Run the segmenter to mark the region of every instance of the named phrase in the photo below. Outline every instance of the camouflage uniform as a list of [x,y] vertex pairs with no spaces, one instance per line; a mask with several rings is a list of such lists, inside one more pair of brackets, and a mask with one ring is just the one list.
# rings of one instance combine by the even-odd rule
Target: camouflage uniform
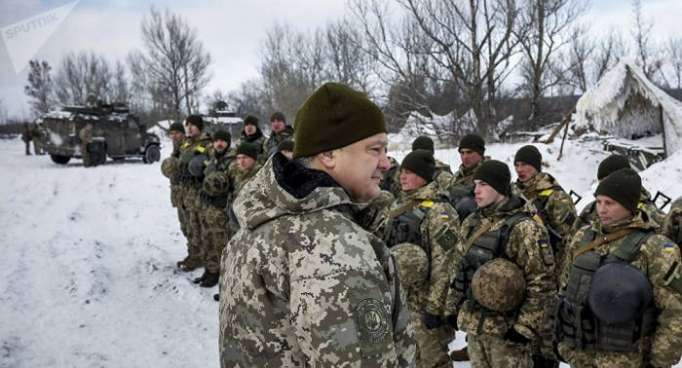
[[[408,326],[408,315],[394,265],[385,244],[378,238],[364,230],[353,221],[351,210],[354,205],[345,190],[324,173],[303,168],[300,164],[286,165],[288,161],[282,154],[276,154],[245,186],[233,205],[242,227],[229,242],[223,253],[220,283],[220,351],[221,367],[292,367],[297,366],[394,367],[413,366],[415,350],[412,330]],[[286,180],[303,177],[315,185],[301,186]]]
[[[173,143],[173,151],[170,157],[166,158],[161,164],[161,168],[163,175],[169,178],[170,184],[170,193],[171,205],[176,208],[181,230],[184,236],[189,240],[189,234],[187,226],[186,214],[184,213],[183,200],[183,187],[180,181],[179,159],[180,153],[180,146],[184,143],[184,138],[183,141]],[[189,242],[188,245],[187,243],[189,253]]]
[[[525,198],[535,206],[537,213],[545,225],[549,235],[554,252],[556,264],[561,266],[565,246],[572,233],[572,226],[577,216],[576,210],[571,197],[566,193],[551,175],[543,172],[540,172],[525,182],[517,181],[515,186]],[[558,267],[555,271],[559,272]]]
[[[545,324],[552,312],[551,301],[556,291],[556,284],[554,274],[554,258],[544,228],[530,218],[529,207],[522,198],[513,196],[501,203],[478,210],[465,219],[460,230],[463,240],[455,246],[453,259],[457,261],[454,287],[448,297],[448,308],[457,311],[457,324],[459,329],[467,333],[472,367],[532,367],[531,354],[535,346],[547,333]],[[477,242],[491,236],[504,227],[508,229],[504,237],[508,240],[497,250],[499,254],[493,257],[503,257],[517,265],[525,277],[525,299],[517,309],[509,313],[501,313],[486,309],[474,300],[466,280],[461,276],[469,272],[464,259]],[[513,336],[523,335],[523,342]],[[499,238],[490,240],[499,244]],[[507,221],[516,221],[509,225]]]
[[[649,238],[643,238],[633,260],[629,264],[644,273],[653,289],[656,317],[655,330],[647,336],[634,342],[634,349],[630,352],[619,352],[596,350],[592,347],[577,348],[567,341],[561,341],[558,347],[559,353],[572,367],[629,368],[658,367],[670,367],[677,362],[682,354],[682,275],[682,269],[679,251],[666,237],[652,233],[658,227],[640,211],[633,217],[607,227],[597,222],[580,230],[573,238],[566,251],[567,261],[564,265],[561,275],[561,293],[565,296],[572,266],[577,256],[591,250],[601,255],[611,254],[624,243],[629,235],[624,235],[589,248],[586,246],[592,239],[596,239],[628,229],[634,230],[633,234],[651,232]],[[591,315],[588,310],[584,315]]]
[[401,189],[399,177],[400,173],[400,165],[395,158],[388,156],[390,167],[383,175],[383,179],[380,186],[382,190],[387,191],[391,193],[393,197],[397,197],[401,194]]
[[458,198],[466,195],[473,196],[474,184],[473,179],[474,173],[480,164],[484,162],[485,158],[477,164],[469,168],[467,168],[461,165],[458,171],[454,174],[449,183],[447,183],[444,187],[451,197],[451,201],[456,202]]
[[[425,186],[403,194],[391,207],[384,226],[384,240],[389,247],[404,243],[416,244],[424,250],[428,258],[429,264],[426,281],[418,287],[406,290],[408,297],[408,305],[410,312],[410,323],[414,327],[417,344],[417,367],[440,367],[448,364],[447,345],[455,336],[453,329],[445,325],[432,329],[426,329],[422,318],[423,312],[428,309],[433,314],[440,315],[443,309],[450,276],[448,260],[452,249],[457,240],[457,233],[459,226],[459,219],[457,213],[441,192],[436,182],[431,182]],[[411,259],[396,258],[397,268],[409,268]]]
[[228,199],[232,185],[228,172],[229,167],[233,158],[225,152],[219,153],[211,148],[208,162],[204,171],[204,179],[199,194],[201,205],[200,215],[202,243],[204,251],[203,260],[207,272],[215,274],[219,272],[221,252],[229,239],[229,232],[227,211]]
[[668,237],[678,244],[682,246],[682,197],[680,197],[671,204],[671,208],[664,221],[661,231],[662,234]]
[[449,165],[439,160],[434,158],[436,166],[436,172],[434,176],[434,180],[442,190],[447,190],[447,189],[454,179],[454,176]]
[[[638,208],[645,212],[656,226],[662,226],[666,216],[664,212],[659,209],[651,199],[651,195],[646,189],[642,188],[642,191],[640,201]],[[575,222],[572,229],[574,233],[581,228],[598,220],[596,208],[596,201],[592,201],[584,207]]]
[[[257,126],[257,129],[255,133],[249,136],[246,135],[243,131],[239,140],[235,146],[234,145],[230,152],[230,155],[236,155],[236,151],[237,147],[243,143],[249,143],[258,148],[259,152],[258,151],[259,162],[265,156],[263,149],[265,145],[265,139],[266,139],[261,130]],[[264,158],[267,159],[267,157]]]
[[203,254],[200,217],[201,205],[199,197],[199,191],[201,187],[201,179],[192,176],[189,172],[188,167],[189,163],[195,155],[207,154],[212,142],[208,135],[202,133],[199,137],[191,138],[186,138],[179,148],[180,153],[179,158],[179,178],[182,188],[182,210],[185,215],[189,237],[188,242],[188,262],[199,265],[203,263]]
[[92,129],[93,131],[92,125],[88,123],[84,127],[80,129],[79,134],[81,155],[84,166],[91,166],[90,154],[88,146],[92,141]]
[[262,160],[263,163],[266,160],[276,152],[277,147],[279,143],[287,139],[293,139],[294,131],[292,127],[287,124],[284,129],[278,133],[272,133],[268,139],[263,141],[262,152],[266,153],[265,154]]

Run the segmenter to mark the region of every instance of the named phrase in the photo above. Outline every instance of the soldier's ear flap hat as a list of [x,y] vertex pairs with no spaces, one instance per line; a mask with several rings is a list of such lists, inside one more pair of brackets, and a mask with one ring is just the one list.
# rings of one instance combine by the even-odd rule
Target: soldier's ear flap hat
[[379,133],[387,133],[383,114],[379,107],[367,98],[365,94],[339,83],[328,82],[317,89],[302,105],[297,113],[294,126],[295,136],[294,158],[312,156],[319,153],[341,148]]
[[204,126],[204,122],[202,117],[199,115],[189,115],[186,119],[186,124],[190,124],[196,126],[199,130],[203,130]]
[[505,163],[497,160],[484,160],[475,171],[473,179],[482,181],[493,187],[497,192],[503,195],[510,195],[511,191],[510,185],[511,175],[509,168]]
[[532,166],[539,172],[542,171],[541,165],[542,159],[542,155],[536,147],[532,145],[527,145],[520,148],[516,153],[514,159],[514,163],[523,162]]
[[629,168],[625,168],[614,172],[602,180],[599,184],[594,194],[595,196],[603,195],[613,199],[634,214],[637,210],[637,206],[639,202],[641,194],[641,179],[637,172]]
[[419,149],[409,153],[403,160],[401,164],[401,169],[406,169],[414,173],[428,182],[432,182],[435,172],[435,161],[431,152],[423,149]]

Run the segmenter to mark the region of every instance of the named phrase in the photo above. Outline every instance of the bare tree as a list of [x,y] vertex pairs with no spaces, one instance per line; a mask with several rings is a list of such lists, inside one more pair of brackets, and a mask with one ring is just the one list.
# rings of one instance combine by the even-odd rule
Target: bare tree
[[370,76],[373,70],[372,61],[367,53],[361,51],[366,48],[361,32],[343,21],[337,21],[326,26],[324,31],[325,39],[325,59],[327,79],[339,82],[367,92],[371,89],[370,82]]
[[667,58],[669,62],[674,81],[674,83],[668,83],[672,86],[678,89],[682,88],[682,38],[674,38],[672,37],[668,39],[666,47]]
[[36,117],[49,111],[53,104],[53,82],[50,74],[51,70],[51,66],[46,61],[30,60],[29,63],[28,84],[24,88],[26,95],[31,99],[30,104],[32,112]]
[[594,66],[593,79],[592,83],[594,83],[603,77],[603,75],[611,69],[627,54],[628,50],[625,42],[619,32],[615,30],[608,31],[608,36],[600,41],[596,46],[596,50],[594,59]]
[[112,88],[110,100],[111,102],[128,103],[129,98],[130,94],[130,89],[128,80],[125,68],[122,62],[117,61],[115,65],[112,84]]
[[182,17],[167,10],[162,12],[152,8],[148,16],[142,21],[142,31],[144,46],[144,53],[138,54],[140,64],[147,74],[148,85],[157,96],[168,100],[164,105],[168,109],[167,113],[176,121],[180,120],[184,107],[186,114],[192,114],[196,108],[201,91],[206,85],[210,78],[208,70],[211,60],[210,54],[204,51],[203,44],[198,40],[195,29],[191,28]]
[[633,12],[633,16],[634,26],[631,32],[633,38],[637,61],[640,65],[643,72],[650,79],[654,79],[655,75],[660,71],[662,64],[661,60],[651,38],[651,31],[653,27],[653,23],[645,20],[642,10],[642,4],[641,0],[632,0]]
[[111,96],[112,80],[111,66],[105,58],[92,52],[82,52],[78,53],[70,53],[63,58],[56,76],[56,96],[60,103],[64,105],[71,104],[83,105],[84,104],[92,104],[99,100],[105,101]]

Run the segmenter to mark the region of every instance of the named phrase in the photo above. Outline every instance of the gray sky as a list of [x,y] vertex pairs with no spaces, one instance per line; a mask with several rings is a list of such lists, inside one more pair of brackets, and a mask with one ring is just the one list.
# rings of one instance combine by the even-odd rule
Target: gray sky
[[[2,41],[0,48],[0,98],[11,115],[29,115],[22,86],[26,83],[26,70],[16,73],[13,63],[19,48],[36,58],[47,60],[54,68],[65,54],[73,51],[90,50],[103,54],[111,60],[124,59],[129,50],[141,47],[140,22],[152,5],[161,8],[168,7],[171,11],[182,14],[197,31],[207,50],[211,53],[213,78],[206,92],[210,92],[217,88],[230,90],[238,87],[240,82],[257,76],[258,48],[267,28],[277,22],[287,22],[302,30],[312,29],[339,18],[345,13],[345,0],[203,0],[144,1],[122,0],[107,1],[101,0],[79,0],[73,9],[53,31],[43,26],[44,36],[35,36],[47,40],[43,46],[32,52],[39,40],[26,41],[19,46]],[[593,0],[585,21],[591,25],[595,33],[607,32],[614,28],[628,38],[631,13],[631,2],[622,0]],[[5,27],[3,35],[7,38],[16,23],[42,14],[74,1],[54,0],[0,0],[0,28]],[[644,15],[654,22],[654,36],[662,41],[673,34],[682,12],[682,0],[644,0]],[[39,35],[40,30],[33,31],[38,23],[32,23],[32,33]]]

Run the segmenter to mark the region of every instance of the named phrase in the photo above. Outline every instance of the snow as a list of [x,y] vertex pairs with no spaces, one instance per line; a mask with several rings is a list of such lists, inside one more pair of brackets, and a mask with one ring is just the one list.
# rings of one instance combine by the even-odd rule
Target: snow
[[[105,165],[85,169],[77,159],[66,166],[55,165],[47,156],[24,156],[21,139],[0,140],[0,167],[4,174],[0,176],[0,243],[3,247],[0,267],[0,367],[218,367],[218,304],[211,299],[217,288],[203,289],[191,283],[191,278],[199,276],[199,271],[188,274],[177,272],[174,263],[186,254],[185,241],[180,232],[175,210],[170,205],[168,181],[160,172],[159,163],[148,165],[137,162],[109,162]],[[562,161],[556,161],[560,143],[537,145],[548,164],[544,170],[554,175],[566,190],[572,189],[584,196],[581,206],[590,201],[596,180],[597,164],[609,154],[601,150],[601,141],[567,141]],[[655,165],[642,173],[646,187],[654,193],[659,189],[674,198],[682,194],[682,151]],[[524,143],[490,144],[485,154],[512,165],[514,154]],[[439,149],[435,156],[456,168],[460,165],[457,149]],[[453,346],[460,347],[464,345],[464,334],[458,334]],[[162,156],[169,155],[172,145],[164,141]],[[389,152],[400,160],[406,155],[406,151]],[[454,367],[469,367],[469,363],[457,363]]]

